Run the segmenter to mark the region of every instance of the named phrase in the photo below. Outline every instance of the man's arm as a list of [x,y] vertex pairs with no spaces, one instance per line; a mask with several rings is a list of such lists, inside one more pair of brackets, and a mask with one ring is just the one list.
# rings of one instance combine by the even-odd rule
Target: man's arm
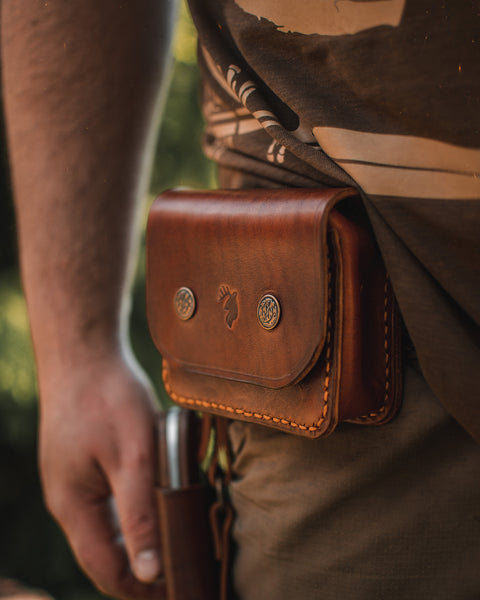
[[[44,0],[10,0],[1,4],[3,90],[18,224],[21,264],[37,364],[41,405],[40,442],[41,472],[48,506],[66,532],[79,563],[102,591],[119,598],[160,598],[162,583],[150,584],[160,571],[159,543],[153,493],[154,438],[153,429],[154,398],[148,384],[131,355],[127,338],[127,291],[131,266],[138,198],[143,194],[154,122],[166,66],[174,9],[174,0]],[[109,507],[111,493],[115,497],[128,560],[113,528]]]

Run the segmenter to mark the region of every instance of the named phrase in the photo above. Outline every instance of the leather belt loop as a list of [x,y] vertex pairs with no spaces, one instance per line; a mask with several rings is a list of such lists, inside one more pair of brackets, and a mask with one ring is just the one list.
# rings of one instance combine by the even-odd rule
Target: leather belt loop
[[211,444],[210,442],[212,434],[213,428],[213,419],[212,415],[206,413],[202,413],[201,422],[201,426],[200,435],[197,453],[197,461],[199,465],[204,466],[207,464],[208,458],[209,453],[211,449]]
[[[214,417],[213,424],[215,438],[213,452],[208,470],[209,483],[216,492],[216,500],[210,507],[209,515],[215,558],[219,564],[219,600],[228,600],[230,562],[231,530],[234,516],[234,512],[229,497],[228,486],[231,480],[231,453],[228,438],[228,429],[229,421],[221,417]],[[212,420],[204,428],[212,427]]]

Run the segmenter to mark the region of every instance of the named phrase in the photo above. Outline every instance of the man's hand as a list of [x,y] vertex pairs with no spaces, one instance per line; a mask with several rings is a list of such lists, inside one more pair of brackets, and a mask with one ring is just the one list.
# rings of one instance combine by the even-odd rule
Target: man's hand
[[[41,471],[47,504],[67,535],[78,562],[103,593],[127,600],[158,599],[164,597],[159,540],[154,494],[154,425],[155,401],[149,386],[139,369],[119,357],[108,357],[43,383],[40,434],[40,455]],[[115,499],[119,523],[112,516],[112,495]]]
[[[128,293],[135,250],[139,200],[144,197],[159,105],[163,92],[176,4],[173,0],[54,0],[47,2],[26,0],[0,3],[2,71],[7,134],[17,217],[21,265],[38,371],[41,407],[41,463],[47,503],[65,530],[80,563],[101,590],[122,599],[162,598],[158,584],[142,584],[158,575],[158,542],[153,495],[153,404],[150,389],[128,356]],[[128,559],[117,536],[111,516],[111,496],[115,499]]]

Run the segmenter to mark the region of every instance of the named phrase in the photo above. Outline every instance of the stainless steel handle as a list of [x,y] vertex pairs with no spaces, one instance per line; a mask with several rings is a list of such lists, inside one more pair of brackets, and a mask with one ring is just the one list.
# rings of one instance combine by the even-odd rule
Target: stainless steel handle
[[174,406],[166,412],[166,439],[168,466],[170,486],[173,489],[178,489],[182,487],[180,463],[180,418],[181,408]]

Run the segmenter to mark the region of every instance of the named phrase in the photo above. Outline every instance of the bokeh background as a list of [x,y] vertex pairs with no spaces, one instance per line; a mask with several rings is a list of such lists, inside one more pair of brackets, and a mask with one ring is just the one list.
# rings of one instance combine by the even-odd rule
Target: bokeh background
[[[0,152],[0,578],[17,579],[29,586],[44,589],[58,600],[99,600],[104,597],[97,593],[77,568],[62,534],[44,508],[37,471],[36,438],[38,408],[35,375],[26,310],[21,288],[16,247],[14,215],[10,191],[3,125],[1,122]],[[199,107],[199,76],[196,64],[196,35],[186,10],[182,7],[174,45],[174,63],[169,94],[159,132],[149,194],[145,201],[145,215],[154,196],[163,189],[179,185],[204,188],[216,185],[214,167],[201,153],[202,120]],[[133,306],[131,320],[132,343],[139,360],[150,375],[161,397],[159,357],[149,338],[144,307],[144,251],[142,242],[133,290]]]

